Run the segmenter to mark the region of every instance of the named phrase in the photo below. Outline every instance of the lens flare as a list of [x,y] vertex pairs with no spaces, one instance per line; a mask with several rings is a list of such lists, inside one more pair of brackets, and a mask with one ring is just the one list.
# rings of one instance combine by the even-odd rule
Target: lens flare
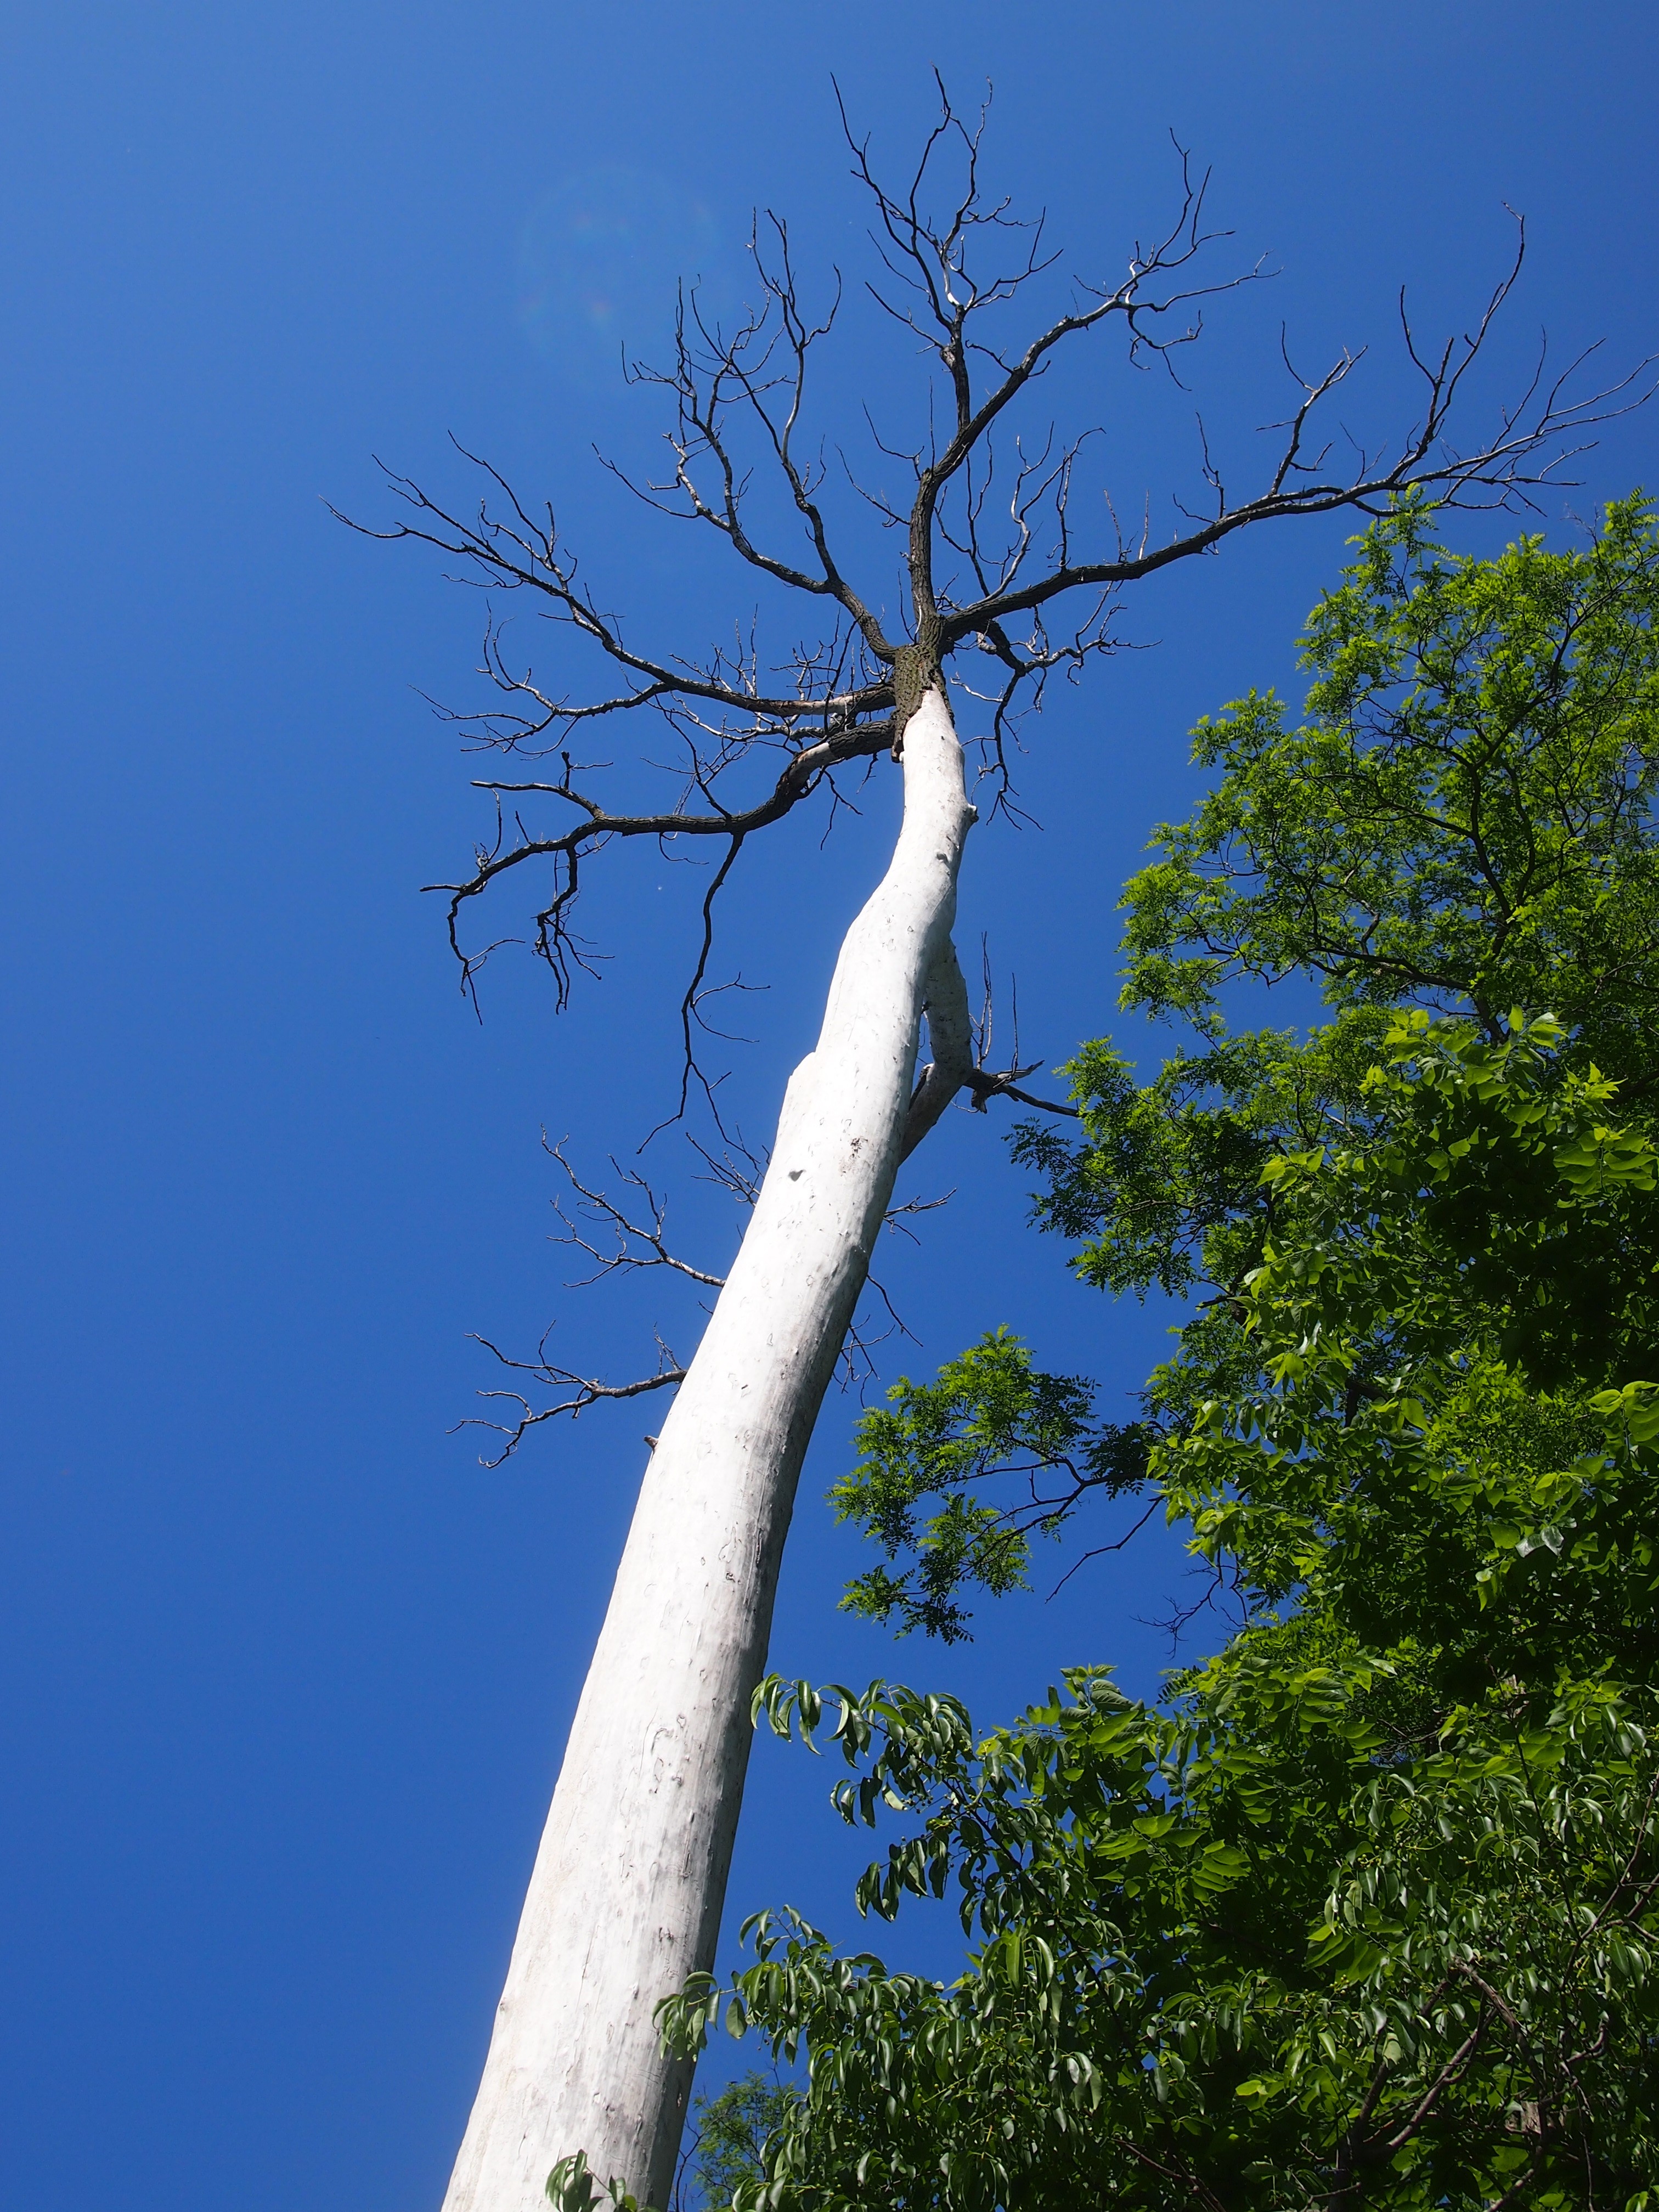
[[661,361],[672,342],[677,285],[697,289],[706,313],[721,313],[728,284],[717,227],[707,203],[664,176],[623,165],[604,165],[567,179],[549,191],[526,215],[519,234],[517,320],[538,353],[563,375],[587,386],[617,381],[623,356]]

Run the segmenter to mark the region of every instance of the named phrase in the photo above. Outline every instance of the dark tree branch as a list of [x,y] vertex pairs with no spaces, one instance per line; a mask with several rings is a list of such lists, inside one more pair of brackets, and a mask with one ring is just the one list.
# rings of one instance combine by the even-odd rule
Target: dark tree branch
[[544,1351],[550,1329],[544,1334],[536,1359],[526,1361],[513,1358],[484,1336],[475,1334],[473,1338],[508,1370],[529,1375],[543,1385],[568,1393],[556,1404],[536,1408],[520,1393],[512,1390],[482,1390],[477,1395],[485,1400],[507,1400],[520,1409],[517,1421],[498,1422],[477,1417],[457,1425],[452,1434],[466,1426],[485,1427],[505,1437],[506,1443],[494,1457],[481,1458],[480,1464],[492,1469],[502,1465],[532,1427],[565,1415],[574,1419],[594,1403],[629,1399],[680,1383],[687,1371],[659,1337],[659,1368],[652,1374],[617,1386],[582,1376],[546,1358]]
[[[842,109],[855,176],[875,207],[874,245],[896,292],[875,289],[883,307],[920,337],[945,381],[949,415],[936,437],[902,457],[915,479],[908,507],[868,493],[884,520],[904,531],[912,636],[896,641],[832,543],[822,456],[803,449],[810,360],[836,325],[841,279],[821,314],[804,307],[786,223],[769,216],[752,237],[761,300],[728,333],[707,319],[695,293],[681,296],[672,368],[629,373],[675,395],[668,481],[630,487],[654,507],[714,531],[769,585],[833,606],[839,629],[789,651],[787,688],[772,682],[752,642],[694,663],[638,651],[560,544],[551,508],[533,516],[498,471],[469,453],[491,489],[471,520],[449,511],[409,477],[386,473],[415,518],[368,535],[428,543],[460,561],[471,581],[526,592],[624,680],[580,699],[509,667],[492,623],[483,669],[506,704],[468,720],[477,741],[510,753],[560,753],[563,776],[534,782],[484,781],[495,796],[552,796],[581,817],[552,836],[502,830],[465,882],[447,885],[451,939],[470,991],[485,952],[464,949],[457,926],[465,903],[525,860],[550,861],[555,890],[535,915],[532,950],[553,967],[562,1006],[575,968],[591,964],[569,925],[583,860],[611,837],[719,835],[738,845],[816,792],[837,765],[896,746],[921,687],[967,647],[1001,668],[987,734],[1001,805],[1010,803],[1006,745],[1018,703],[1038,707],[1048,676],[1119,647],[1109,626],[1121,590],[1262,521],[1352,509],[1371,514],[1413,490],[1449,503],[1509,506],[1552,478],[1580,434],[1639,400],[1638,373],[1579,398],[1539,364],[1490,437],[1465,452],[1449,442],[1451,415],[1522,265],[1525,237],[1472,331],[1425,349],[1401,305],[1405,348],[1425,386],[1422,412],[1393,455],[1361,447],[1347,473],[1334,474],[1311,432],[1315,415],[1355,366],[1349,353],[1311,380],[1280,349],[1298,394],[1265,487],[1233,506],[1200,427],[1201,473],[1214,505],[1164,544],[1122,542],[1097,559],[1074,551],[1070,505],[1076,468],[1092,429],[1057,446],[1052,428],[1031,441],[1016,434],[1001,543],[987,522],[1000,459],[994,433],[1064,346],[1110,321],[1122,324],[1131,357],[1166,357],[1201,334],[1201,301],[1261,279],[1261,266],[1201,281],[1193,264],[1225,234],[1206,226],[1207,182],[1182,149],[1179,206],[1161,237],[1135,248],[1115,285],[1074,279],[1073,303],[1012,351],[990,341],[988,322],[1056,266],[1040,220],[1025,223],[983,194],[978,173],[986,112],[969,127],[939,84],[939,112],[906,185],[890,189]],[[667,717],[689,752],[688,787],[710,810],[623,811],[580,787],[564,744],[580,725],[647,708]],[[763,546],[747,520],[752,477],[737,436],[745,424],[803,529],[804,559]],[[771,796],[727,809],[714,787],[756,751],[770,746],[788,756]],[[1085,606],[1069,632],[1048,635],[1049,611],[1075,597]],[[940,550],[964,563],[967,597],[935,573]],[[688,1035],[709,950],[708,908],[698,974],[681,1014]]]
[[555,969],[561,1009],[568,1000],[572,944],[567,917],[579,887],[580,861],[611,839],[723,836],[730,845],[720,880],[748,835],[781,819],[817,789],[837,764],[891,749],[893,725],[890,718],[837,732],[795,750],[769,798],[745,810],[694,814],[680,809],[641,815],[614,813],[574,783],[580,771],[566,753],[559,780],[517,782],[481,780],[474,787],[499,794],[538,793],[562,799],[582,817],[571,828],[551,837],[525,836],[507,849],[480,850],[476,872],[463,884],[423,885],[423,889],[450,892],[449,936],[469,984],[485,956],[467,954],[459,943],[457,923],[465,902],[482,894],[499,876],[530,860],[551,859],[557,864],[555,897],[537,914],[534,948]]
[[[1551,378],[1541,350],[1525,386],[1483,439],[1454,445],[1452,421],[1523,264],[1525,236],[1471,331],[1427,347],[1400,302],[1404,349],[1423,386],[1419,417],[1394,447],[1352,446],[1349,465],[1335,467],[1321,423],[1359,356],[1347,352],[1310,379],[1279,345],[1295,397],[1261,488],[1235,505],[1200,419],[1198,466],[1206,502],[1164,543],[1125,537],[1107,495],[1109,543],[1091,548],[1073,506],[1097,427],[1068,435],[1021,412],[1060,352],[1109,325],[1121,329],[1131,365],[1174,364],[1202,336],[1205,304],[1271,275],[1261,264],[1211,274],[1202,258],[1229,234],[1207,225],[1208,179],[1178,145],[1179,188],[1172,218],[1115,281],[1079,276],[1019,332],[1012,319],[1034,286],[1060,283],[1042,217],[1026,222],[984,191],[980,170],[988,109],[964,121],[938,78],[939,109],[906,181],[890,186],[841,111],[882,275],[868,291],[887,318],[920,343],[928,374],[927,434],[908,446],[871,432],[879,454],[908,477],[903,499],[861,486],[844,456],[809,427],[811,372],[842,307],[839,271],[820,308],[805,304],[784,221],[758,217],[751,238],[758,302],[723,329],[692,289],[681,291],[669,366],[629,365],[629,380],[673,396],[664,479],[640,483],[603,464],[648,506],[723,540],[763,592],[821,611],[822,630],[763,651],[761,616],[699,659],[640,649],[561,540],[551,507],[527,507],[499,471],[455,441],[485,483],[476,513],[452,512],[408,477],[385,471],[404,517],[366,536],[433,545],[475,586],[520,594],[600,675],[573,689],[507,657],[500,623],[488,617],[481,672],[495,696],[480,714],[437,710],[497,755],[554,763],[544,776],[479,778],[496,808],[496,831],[461,880],[426,887],[447,895],[449,940],[476,1007],[477,971],[501,942],[464,945],[461,921],[497,880],[534,861],[549,871],[528,943],[555,975],[557,1006],[598,957],[573,926],[586,866],[613,842],[721,840],[701,906],[697,947],[678,1009],[683,1050],[675,1121],[699,1091],[724,1139],[715,1089],[696,1050],[714,992],[745,988],[739,979],[710,985],[717,902],[749,840],[828,790],[830,823],[845,799],[838,773],[900,750],[906,720],[929,684],[949,680],[988,709],[981,740],[999,808],[1014,814],[1007,745],[1057,671],[1075,681],[1092,659],[1124,648],[1112,625],[1123,590],[1262,522],[1345,511],[1376,515],[1407,494],[1467,507],[1527,507],[1595,425],[1642,402],[1644,370],[1576,397],[1585,356]],[[953,955],[926,1009],[934,1057],[918,1079],[902,1141],[907,1152],[960,1093],[979,1111],[1000,1097],[1071,1119],[1079,1109],[1024,1088],[1036,1064],[988,1068],[988,1035],[975,1044]],[[659,806],[623,803],[569,748],[584,726],[619,726],[647,710],[672,732],[678,790]],[[882,524],[902,533],[905,624],[888,628],[889,580],[856,580],[830,501],[829,452]],[[610,1257],[578,1236],[602,1269],[660,1265],[712,1283],[667,1254],[658,1203],[641,1182],[642,1219],[571,1178],[580,1201],[618,1242]],[[507,1362],[565,1395],[503,1431],[510,1452],[529,1423],[672,1382],[680,1370],[665,1352],[655,1376],[612,1387],[546,1361]],[[777,773],[757,790],[755,769],[769,761]],[[762,514],[756,469],[773,502]]]
[[566,1212],[558,1199],[552,1203],[567,1234],[557,1239],[587,1255],[596,1263],[594,1273],[566,1285],[568,1288],[586,1287],[611,1273],[662,1267],[714,1289],[723,1286],[724,1278],[697,1268],[670,1252],[665,1240],[665,1208],[646,1180],[635,1171],[622,1170],[613,1156],[611,1164],[623,1184],[638,1192],[648,1220],[644,1226],[633,1220],[612,1198],[582,1183],[564,1152],[563,1141],[550,1143],[543,1131],[543,1148],[558,1162],[577,1197],[577,1212],[608,1226],[613,1244],[608,1251],[594,1244]]

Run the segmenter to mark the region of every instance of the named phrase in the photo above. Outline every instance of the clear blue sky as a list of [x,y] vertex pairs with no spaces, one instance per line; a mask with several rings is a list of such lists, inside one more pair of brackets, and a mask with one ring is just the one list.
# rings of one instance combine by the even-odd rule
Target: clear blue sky
[[[1285,272],[1271,289],[1218,306],[1193,398],[1124,370],[1103,349],[1089,389],[1066,387],[1106,428],[1120,510],[1197,492],[1191,407],[1200,403],[1242,484],[1254,427],[1282,405],[1273,352],[1282,317],[1296,354],[1373,347],[1341,413],[1358,430],[1397,428],[1408,404],[1391,318],[1408,279],[1426,328],[1474,313],[1528,216],[1532,253],[1486,395],[1512,380],[1540,327],[1624,367],[1656,344],[1653,112],[1657,22],[1650,5],[18,4],[0,26],[5,944],[0,2203],[31,2212],[417,2212],[435,2206],[471,2098],[526,1874],[653,1423],[633,1410],[544,1432],[508,1470],[447,1431],[490,1376],[466,1331],[532,1342],[556,1314],[573,1362],[625,1374],[686,1310],[641,1294],[572,1298],[538,1135],[569,1133],[579,1158],[631,1146],[663,1109],[688,913],[684,885],[647,858],[620,863],[590,917],[610,965],[556,1022],[544,976],[504,954],[470,1011],[421,884],[453,873],[485,826],[452,733],[417,690],[466,697],[482,611],[431,560],[347,536],[320,500],[387,513],[369,456],[465,496],[448,431],[558,503],[604,593],[641,635],[689,651],[753,594],[595,469],[590,442],[641,455],[653,410],[609,376],[612,326],[645,349],[660,339],[674,273],[694,260],[717,296],[740,297],[754,204],[789,211],[807,268],[861,252],[832,97],[902,149],[927,115],[936,61],[967,98],[994,77],[991,172],[1026,205],[1047,204],[1073,262],[1115,267],[1170,204],[1170,129],[1214,164],[1214,213]],[[1125,611],[1132,639],[1031,729],[1021,775],[1042,832],[977,832],[963,884],[962,940],[1018,977],[1023,1044],[1060,1057],[1110,1025],[1115,897],[1158,815],[1192,793],[1184,733],[1252,683],[1293,687],[1295,629],[1340,557],[1343,526],[1288,526],[1157,585]],[[1111,1661],[1140,1689],[1166,1651],[1142,1625],[1179,1564],[1157,1546],[1010,1605],[968,1651],[896,1651],[833,1611],[855,1559],[821,1505],[855,1407],[832,1397],[802,1492],[775,1662],[792,1674],[881,1671],[962,1690],[988,1719],[1075,1660]],[[1024,1198],[994,1130],[955,1115],[907,1188],[958,1188],[888,1278],[921,1346],[883,1349],[916,1370],[1005,1320],[1052,1364],[1130,1390],[1158,1353],[1166,1317],[1106,1305],[1022,1229]],[[892,779],[823,850],[814,827],[772,840],[737,890],[726,937],[757,1043],[735,1054],[732,1096],[762,1133],[805,1045],[840,927],[879,867]],[[763,1746],[750,1788],[731,1918],[785,1897],[851,1936],[848,1881],[863,1852],[823,1808],[830,1776]],[[913,373],[891,340],[844,346],[827,364],[821,419],[852,437],[863,398],[902,413]],[[1620,423],[1546,523],[1651,480],[1656,417]],[[714,1261],[733,1226],[704,1191],[676,1200],[689,1237]],[[605,302],[572,275],[598,209]],[[937,1962],[949,1944],[921,1925],[890,1948]]]

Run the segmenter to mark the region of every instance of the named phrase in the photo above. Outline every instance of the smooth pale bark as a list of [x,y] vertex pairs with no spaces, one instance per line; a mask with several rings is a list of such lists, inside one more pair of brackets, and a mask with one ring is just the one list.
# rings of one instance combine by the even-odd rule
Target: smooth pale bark
[[[767,1654],[779,1565],[802,1460],[870,1261],[901,1158],[944,1109],[969,1066],[965,989],[951,942],[957,868],[974,811],[965,798],[961,751],[945,697],[933,687],[903,728],[904,817],[890,869],[846,935],[817,1046],[789,1081],[772,1157],[746,1237],[653,1454],[570,1737],[515,1943],[481,2086],[445,2203],[445,2212],[536,2212],[554,2164],[580,2148],[599,2178],[617,2177],[647,2205],[668,2202],[692,2069],[659,2052],[652,2007],[713,1960],[752,1731],[749,1705]],[[927,1011],[934,1062],[912,1090],[921,1017]]]

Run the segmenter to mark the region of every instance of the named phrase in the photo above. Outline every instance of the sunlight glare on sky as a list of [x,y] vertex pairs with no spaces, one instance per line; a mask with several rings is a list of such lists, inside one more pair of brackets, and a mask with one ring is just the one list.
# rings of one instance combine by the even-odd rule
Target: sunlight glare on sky
[[678,288],[696,295],[706,314],[717,317],[729,307],[733,286],[717,227],[708,203],[661,174],[611,161],[562,179],[539,198],[522,219],[517,246],[517,320],[539,356],[585,390],[618,376],[623,356],[657,362],[665,358]]

